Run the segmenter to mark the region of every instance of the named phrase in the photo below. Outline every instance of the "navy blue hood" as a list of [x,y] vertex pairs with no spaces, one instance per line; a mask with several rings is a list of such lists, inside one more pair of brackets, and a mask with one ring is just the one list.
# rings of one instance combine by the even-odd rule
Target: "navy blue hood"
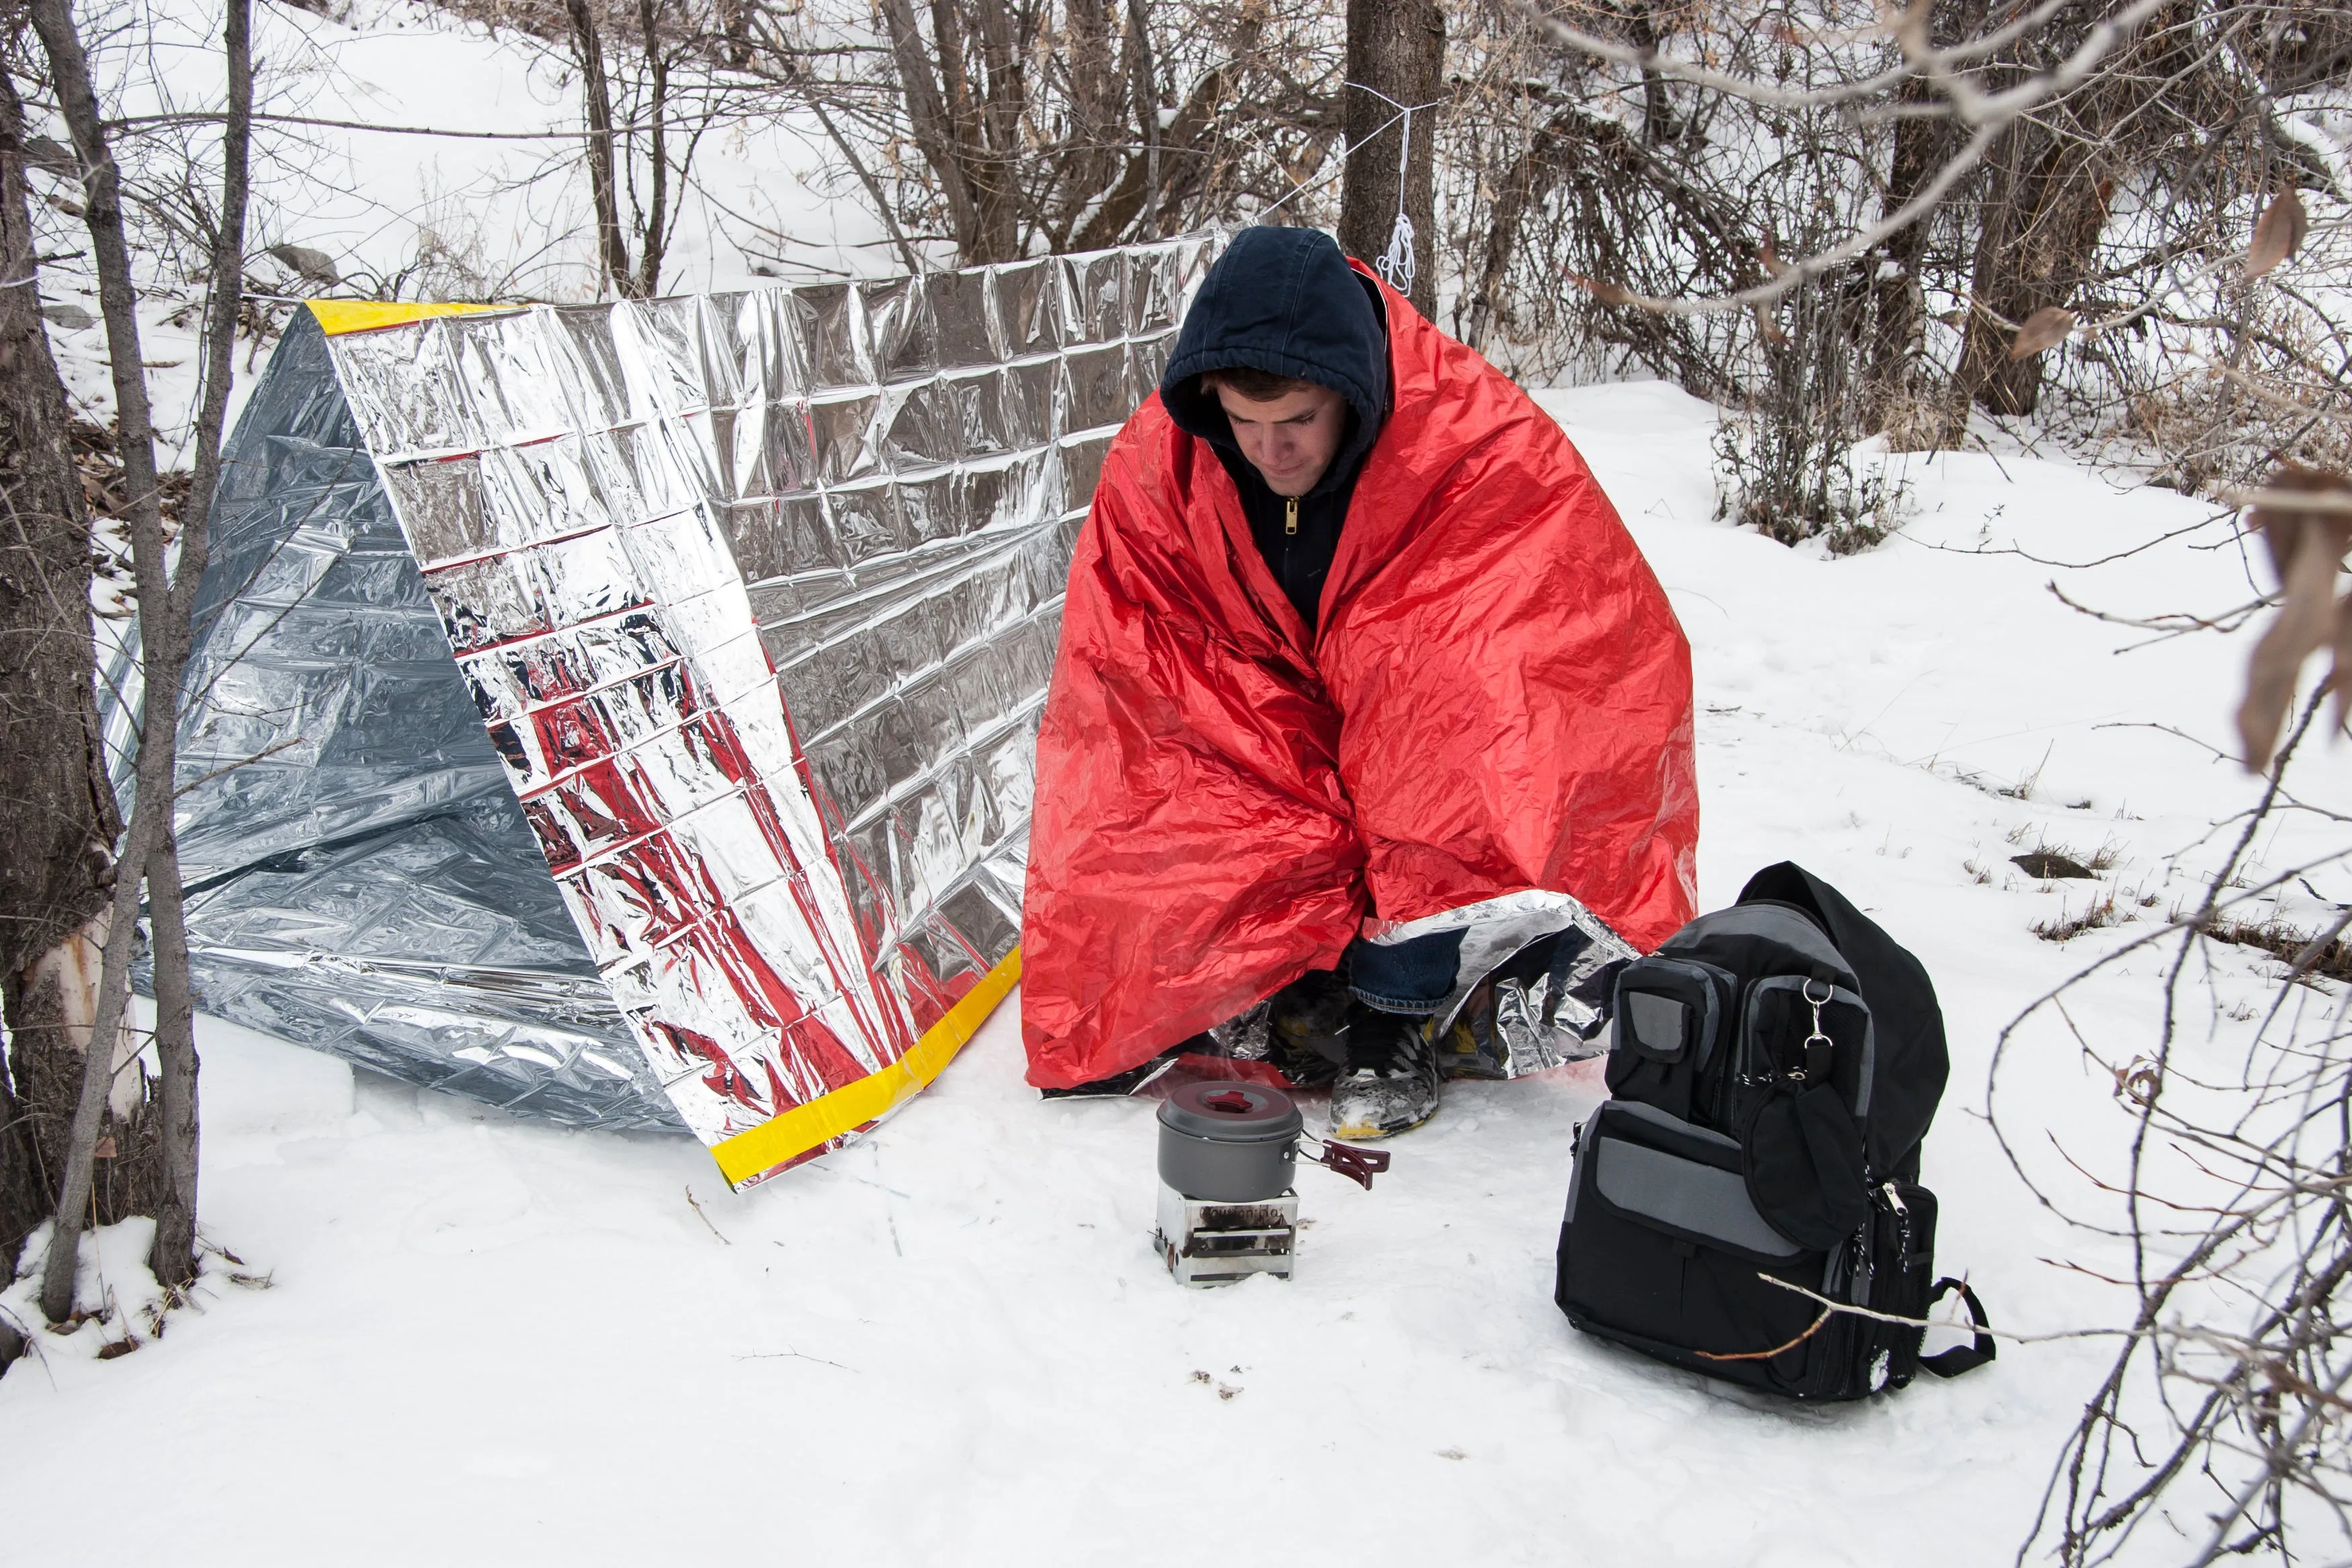
[[1341,393],[1356,416],[1352,435],[1317,489],[1351,478],[1384,423],[1389,401],[1389,342],[1376,289],[1351,270],[1335,240],[1322,232],[1297,227],[1255,226],[1240,231],[1211,269],[1185,318],[1160,385],[1162,403],[1180,429],[1223,447],[1235,447],[1228,422],[1213,394],[1202,389],[1197,378],[1205,372],[1243,366],[1316,384]]

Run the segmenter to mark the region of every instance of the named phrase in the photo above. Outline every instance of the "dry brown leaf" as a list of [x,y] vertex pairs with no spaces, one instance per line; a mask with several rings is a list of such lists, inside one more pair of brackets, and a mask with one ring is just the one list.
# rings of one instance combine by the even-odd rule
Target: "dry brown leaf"
[[[2348,637],[2335,596],[2335,584],[2347,544],[2352,544],[2352,517],[2281,506],[2256,507],[2249,519],[2262,538],[2280,580],[2283,599],[2280,609],[2252,653],[2238,720],[2246,766],[2258,773],[2269,767],[2305,659],[2324,644],[2333,643],[2339,651],[2336,675],[2352,678],[2352,668],[2342,661]],[[2288,464],[2265,487],[2273,491],[2352,495],[2352,479],[2325,471]],[[2338,682],[2339,722],[2346,701]]]
[[117,1142],[111,1134],[99,1138],[93,1151],[93,1158],[101,1160],[115,1159],[118,1153]]
[[2064,341],[2074,330],[2079,321],[2075,313],[2062,307],[2049,306],[2036,310],[2022,323],[2015,336],[2008,357],[2012,361],[2018,361],[2041,353]]
[[1572,272],[1568,275],[1571,280],[1605,304],[1622,305],[1633,302],[1634,296],[1620,285]]
[[1790,335],[1774,321],[1767,309],[1760,305],[1752,308],[1760,336],[1769,346],[1785,347],[1791,342]]
[[2297,192],[2292,185],[2272,199],[2255,225],[2246,260],[2245,276],[2250,279],[2263,277],[2296,253],[2307,232],[2308,219]]
[[1760,262],[1768,277],[1777,279],[1790,269],[1788,264],[1779,258],[1773,241],[1767,240],[1759,248],[1759,255]]

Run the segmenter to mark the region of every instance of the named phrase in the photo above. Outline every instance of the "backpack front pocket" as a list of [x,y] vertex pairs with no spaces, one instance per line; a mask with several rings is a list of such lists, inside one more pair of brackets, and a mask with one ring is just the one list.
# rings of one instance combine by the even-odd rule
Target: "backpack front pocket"
[[1613,989],[1612,1049],[1605,1077],[1613,1096],[1651,1104],[1681,1120],[1691,1114],[1695,1087],[1725,1045],[1734,977],[1715,966],[1690,960],[1646,957],[1628,964],[1619,974]]
[[[1748,1194],[1738,1142],[1644,1105],[1611,1100],[1586,1125],[1580,1142],[1560,1247],[1558,1302],[1580,1327],[1708,1373],[1785,1393],[1811,1394],[1831,1335],[1803,1338],[1820,1309],[1806,1297],[1767,1282],[1766,1273],[1816,1290],[1822,1286],[1826,1258],[1792,1242],[1769,1225]],[[1796,1342],[1780,1355],[1760,1354]]]

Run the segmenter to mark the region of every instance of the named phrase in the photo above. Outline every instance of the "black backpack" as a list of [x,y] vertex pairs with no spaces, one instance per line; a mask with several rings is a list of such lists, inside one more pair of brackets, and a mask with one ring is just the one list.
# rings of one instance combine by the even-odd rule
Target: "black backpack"
[[[1556,1302],[1578,1328],[1693,1371],[1801,1399],[1843,1400],[1906,1384],[1919,1367],[1949,1377],[1994,1359],[1980,1303],[1964,1283],[1932,1279],[1937,1199],[1917,1183],[1921,1146],[1949,1069],[1940,1010],[1924,966],[1838,892],[1790,862],[1758,872],[1732,908],[1699,918],[1616,976],[1608,1100],[1580,1130],[1559,1250]],[[1957,1289],[1979,1329],[1973,1343],[1922,1358],[1922,1330],[1824,1308],[1824,1300],[1914,1320]]]

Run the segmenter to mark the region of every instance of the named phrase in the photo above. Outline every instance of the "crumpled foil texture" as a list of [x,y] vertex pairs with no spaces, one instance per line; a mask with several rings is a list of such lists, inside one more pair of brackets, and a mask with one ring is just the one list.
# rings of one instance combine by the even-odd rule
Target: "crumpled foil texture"
[[1515,1079],[1601,1054],[1607,1049],[1609,990],[1616,971],[1639,952],[1571,894],[1525,889],[1409,921],[1381,925],[1367,934],[1371,943],[1403,942],[1443,929],[1464,931],[1453,989],[1436,1010],[1433,1029],[1457,1058],[1447,1065],[1454,1076]]
[[1068,558],[1110,437],[1153,385],[1214,241],[1200,238],[919,277],[441,318],[329,338],[305,314],[287,334],[232,443],[183,724],[182,850],[201,1005],[404,1078],[578,1125],[685,1125],[715,1144],[891,1065],[1017,942],[1035,728],[1052,665]]

